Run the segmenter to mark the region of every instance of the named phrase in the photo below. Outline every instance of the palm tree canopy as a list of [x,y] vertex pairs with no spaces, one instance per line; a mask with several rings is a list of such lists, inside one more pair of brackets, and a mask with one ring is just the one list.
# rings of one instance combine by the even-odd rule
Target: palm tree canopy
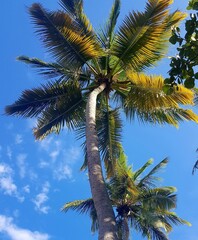
[[53,132],[58,133],[65,127],[76,130],[83,129],[86,101],[90,92],[101,84],[105,82],[105,89],[97,100],[97,108],[98,112],[97,129],[99,137],[100,150],[110,176],[118,154],[117,150],[121,140],[121,126],[120,109],[122,109],[128,118],[132,119],[136,117],[141,121],[145,122],[162,124],[166,123],[177,126],[179,121],[188,120],[198,122],[198,116],[190,110],[184,109],[180,105],[193,105],[194,92],[179,86],[169,97],[163,93],[163,78],[159,76],[149,76],[142,72],[155,65],[157,61],[164,57],[168,47],[168,39],[171,33],[171,27],[178,24],[185,16],[184,12],[176,11],[171,14],[169,10],[172,0],[148,0],[144,12],[137,12],[131,11],[125,18],[118,28],[117,24],[120,8],[120,0],[115,0],[104,28],[96,32],[83,10],[83,0],[60,0],[61,10],[49,11],[40,4],[34,4],[28,9],[37,34],[54,60],[53,62],[45,62],[37,58],[30,58],[26,56],[21,56],[17,59],[30,65],[49,81],[40,87],[24,91],[17,101],[5,108],[6,114],[27,117],[37,117],[37,125],[34,130],[34,134],[37,139],[41,139]]
[[[177,216],[173,211],[176,207],[176,188],[168,186],[166,187],[156,187],[160,179],[155,175],[168,164],[168,159],[166,158],[154,167],[147,173],[145,173],[149,166],[153,163],[152,159],[148,160],[141,168],[135,171],[133,170],[132,166],[127,166],[127,158],[122,150],[117,161],[114,176],[107,180],[107,186],[112,204],[117,214],[117,222],[121,236],[123,233],[123,222],[125,217],[129,225],[149,239],[167,240],[167,234],[173,229],[173,225],[185,224],[190,226],[190,223]],[[62,211],[66,212],[69,210],[74,210],[80,213],[88,213],[92,221],[92,231],[94,232],[98,229],[97,215],[94,209],[94,204],[92,199],[88,199],[84,200],[79,200],[67,203],[63,206]]]

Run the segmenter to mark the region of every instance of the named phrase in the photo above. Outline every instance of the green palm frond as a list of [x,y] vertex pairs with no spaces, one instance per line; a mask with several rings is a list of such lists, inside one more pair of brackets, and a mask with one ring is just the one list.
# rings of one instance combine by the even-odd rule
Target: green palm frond
[[152,186],[156,185],[153,183],[156,181],[156,177],[154,177],[154,173],[155,174],[161,170],[162,168],[166,167],[166,166],[168,162],[168,158],[163,159],[159,164],[157,164],[154,168],[153,167],[151,171],[138,182],[138,187],[143,188],[141,187],[146,187],[146,188],[152,185]]
[[36,69],[38,73],[48,79],[58,78],[58,79],[66,81],[71,80],[71,82],[79,81],[83,87],[88,82],[91,76],[91,72],[85,67],[81,68],[81,70],[75,71],[71,71],[70,68],[67,68],[58,63],[51,63],[45,62],[37,58],[30,58],[26,56],[21,56],[16,59],[30,65],[32,67]]
[[145,208],[148,207],[152,212],[152,209],[155,209],[155,212],[157,209],[161,209],[170,210],[176,208],[176,196],[175,191],[176,193],[176,188],[174,187],[159,187],[161,188],[156,188],[150,189],[147,191],[141,193],[139,197],[139,199],[141,199],[143,200],[143,204]]
[[82,214],[84,213],[89,214],[90,217],[92,222],[91,228],[92,232],[96,232],[98,229],[98,222],[97,217],[96,210],[94,206],[94,203],[92,198],[84,200],[78,200],[66,203],[62,208],[61,211],[68,212],[66,211],[72,210],[76,211]]
[[157,0],[151,0],[146,3],[145,13],[137,12],[132,12],[126,17],[117,34],[113,45],[111,50],[113,55],[117,56],[123,65],[131,66],[135,71],[139,71],[144,69],[144,68],[152,66],[153,62],[154,62],[164,56],[165,51],[164,49],[168,42],[168,39],[162,38],[167,29],[167,18],[169,14],[168,8],[172,1],[168,0],[159,1]]
[[[102,106],[102,109],[97,110],[97,114],[96,127],[99,140],[99,150],[103,161],[104,161],[106,168],[107,174],[107,178],[108,178],[113,174],[115,167],[116,161],[118,158],[120,153],[121,145],[121,141],[122,123],[120,117],[119,109],[109,110],[108,110]],[[82,122],[78,129],[76,129],[76,134],[77,132],[78,139],[84,138],[85,136],[85,124],[82,120]],[[84,150],[85,160],[83,165],[81,168],[82,170],[86,168],[87,161],[86,160],[86,145],[85,141],[82,145],[82,146]]]
[[99,139],[99,148],[101,153],[102,159],[103,159],[106,166],[107,176],[108,177],[110,177],[113,173],[115,168],[116,160],[118,159],[120,151],[121,134],[122,130],[122,124],[120,116],[119,109],[109,110],[110,109],[107,110],[103,109],[105,110],[98,112],[98,117],[96,122],[96,126]]
[[37,125],[34,129],[34,134],[37,140],[38,139],[42,139],[48,135],[48,134],[53,133],[53,132],[57,134],[65,127],[72,130],[78,128],[84,118],[85,112],[85,108],[86,104],[82,96],[73,94],[72,98],[68,97],[66,97],[62,98],[56,106],[56,108],[53,107],[55,106],[50,106],[47,110],[43,111],[41,115],[38,118]]
[[110,47],[114,37],[114,32],[117,21],[118,15],[119,17],[120,9],[120,0],[114,0],[114,2],[111,10],[110,15],[105,27],[101,31],[99,34],[99,38],[102,45],[105,49],[110,49]]
[[56,108],[63,103],[60,102],[63,100],[72,101],[72,97],[74,97],[74,101],[78,101],[76,102],[82,101],[82,95],[78,85],[76,84],[68,83],[57,81],[53,82],[50,82],[45,85],[40,86],[42,87],[31,89],[33,90],[25,90],[16,102],[11,105],[7,106],[5,110],[6,114],[13,115],[19,115],[25,117],[35,117],[39,115],[44,111],[52,106],[53,106],[54,110]]
[[149,166],[153,163],[153,159],[149,159],[141,168],[134,172],[133,177],[134,180],[136,180]]
[[191,226],[191,223],[177,216],[175,212],[172,212],[165,210],[162,209],[161,212],[161,218],[159,215],[159,221],[161,221],[165,226],[166,227],[167,225],[167,229],[166,231],[168,232],[172,230],[172,227],[168,227],[168,226],[172,226],[172,224],[177,225],[175,226],[179,225],[184,224],[188,226]]
[[65,0],[60,0],[60,4],[62,7],[70,16],[76,24],[76,27],[87,36],[89,36],[96,37],[96,36],[93,30],[91,23],[88,18],[85,14],[83,10],[83,1],[81,0],[69,0],[71,1]]
[[39,73],[47,77],[48,78],[63,77],[68,78],[75,75],[73,71],[71,71],[68,69],[64,67],[60,64],[56,63],[48,63],[41,60],[37,58],[30,58],[26,56],[20,56],[16,59],[18,60],[25,63],[30,65],[34,68],[38,70],[38,74]]
[[57,61],[64,65],[78,68],[84,65],[89,60],[100,55],[101,51],[98,44],[93,38],[89,36],[83,35],[78,31],[76,31],[76,26],[71,17],[63,12],[50,12],[46,10],[39,4],[33,4],[29,11],[33,21],[36,27],[36,32],[41,36],[41,40],[45,43],[44,44],[52,54]]

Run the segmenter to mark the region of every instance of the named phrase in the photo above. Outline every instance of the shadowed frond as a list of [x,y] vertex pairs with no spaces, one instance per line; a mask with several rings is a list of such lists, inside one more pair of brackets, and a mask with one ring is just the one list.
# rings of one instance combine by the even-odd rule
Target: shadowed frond
[[69,129],[76,129],[81,123],[84,118],[85,112],[85,106],[86,104],[81,95],[76,95],[76,97],[74,92],[72,98],[68,97],[66,97],[62,98],[56,106],[57,107],[50,106],[47,110],[43,111],[41,115],[38,118],[37,125],[34,129],[34,134],[37,140],[38,139],[42,139],[48,135],[48,134],[53,133],[53,132],[58,134],[65,126]]
[[82,200],[78,200],[71,202],[67,203],[62,207],[61,211],[67,212],[68,210],[72,210],[76,211],[80,213],[88,213],[91,219],[92,223],[91,228],[92,232],[96,232],[98,229],[98,222],[97,218],[96,209],[95,210],[93,199],[89,198],[91,199]]
[[43,75],[47,77],[48,78],[62,77],[66,77],[63,79],[66,79],[70,77],[76,75],[73,73],[75,73],[74,71],[70,71],[70,70],[64,67],[60,64],[56,63],[48,63],[41,60],[37,58],[30,58],[26,56],[20,56],[16,59],[18,60],[25,63],[30,65],[34,68],[38,70],[38,73]]
[[83,87],[90,79],[91,75],[91,72],[85,67],[80,69],[82,70],[78,71],[73,71],[69,68],[64,67],[60,64],[56,63],[48,63],[41,60],[37,58],[30,58],[25,56],[21,56],[16,59],[30,65],[32,67],[36,69],[38,73],[42,75],[46,78],[48,79],[57,78],[61,80],[62,81],[67,81],[71,80],[71,82],[79,81]]
[[53,82],[50,82],[45,85],[42,85],[41,87],[23,91],[22,95],[21,96],[16,102],[11,105],[8,105],[5,109],[6,114],[11,115],[19,115],[25,117],[35,117],[39,115],[44,111],[52,106],[53,106],[54,109],[58,107],[58,105],[61,105],[62,100],[66,100],[67,99],[71,101],[71,97],[74,97],[74,100],[81,101],[82,101],[82,96],[79,88],[80,87],[75,84],[68,83],[57,81]]
[[36,28],[36,32],[38,33],[45,45],[52,54],[57,61],[63,65],[68,66],[76,67],[77,68],[82,66],[89,60],[100,55],[101,51],[98,44],[93,38],[89,36],[83,35],[78,31],[76,29],[76,25],[69,15],[59,11],[57,12],[50,12],[46,10],[39,4],[33,4],[29,11]]
[[105,164],[107,173],[107,177],[110,177],[113,173],[115,168],[116,160],[118,159],[120,151],[121,134],[122,130],[122,124],[120,116],[119,109],[109,110],[105,110],[98,112],[98,117],[96,122],[96,126],[99,139],[99,149]]

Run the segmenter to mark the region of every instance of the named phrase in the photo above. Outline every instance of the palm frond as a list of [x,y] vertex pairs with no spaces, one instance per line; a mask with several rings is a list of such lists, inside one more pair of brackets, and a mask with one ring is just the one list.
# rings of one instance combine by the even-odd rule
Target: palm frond
[[26,56],[20,56],[16,59],[18,60],[25,63],[30,65],[34,68],[38,70],[38,74],[39,73],[43,75],[48,78],[53,78],[62,76],[63,77],[68,78],[75,75],[75,72],[71,71],[68,69],[64,67],[60,64],[56,63],[48,63],[41,60],[37,58],[30,58]]
[[113,45],[111,50],[113,55],[117,56],[119,58],[119,62],[123,62],[123,65],[131,66],[135,71],[139,71],[144,69],[144,68],[152,66],[153,62],[163,57],[166,51],[166,47],[168,40],[161,37],[167,30],[167,18],[169,14],[168,7],[173,2],[169,0],[159,1],[155,0],[151,0],[146,3],[145,13],[137,12],[133,12],[128,15],[125,19],[117,34]]
[[165,209],[165,211],[161,210],[161,219],[160,219],[162,222],[163,224],[163,221],[168,223],[170,225],[174,224],[175,225],[179,225],[184,224],[188,226],[191,226],[191,223],[187,221],[182,219],[183,218],[178,217],[175,212],[166,211]]
[[71,101],[71,93],[74,98],[74,99],[78,101],[82,101],[82,96],[78,85],[70,83],[60,82],[61,81],[57,81],[53,82],[50,82],[45,85],[42,85],[41,87],[23,91],[21,96],[16,102],[11,105],[6,106],[5,110],[6,114],[11,115],[19,115],[23,117],[35,117],[39,115],[44,111],[47,109],[52,105],[54,109],[59,105],[60,105],[62,100],[66,98]]
[[[107,108],[102,107],[102,108],[98,109],[97,113],[96,126],[99,142],[99,149],[102,159],[104,162],[106,167],[107,175],[108,179],[113,173],[115,168],[116,161],[118,158],[120,153],[121,145],[121,137],[122,123],[120,117],[119,109],[109,110],[105,109]],[[78,129],[76,129],[76,134],[77,132],[78,139],[84,138],[85,136],[85,124],[82,120],[82,122]],[[87,143],[83,142],[82,146],[84,150],[85,160],[83,165],[80,169],[86,169],[86,163],[87,165],[86,156],[86,144]]]
[[96,210],[94,206],[94,203],[92,198],[84,200],[77,200],[70,202],[66,203],[62,208],[61,211],[67,212],[67,211],[71,210],[79,212],[81,214],[89,214],[90,217],[92,222],[91,228],[92,232],[96,232],[98,229],[98,222],[97,217]]
[[86,104],[84,100],[81,95],[73,94],[72,98],[66,96],[60,100],[54,109],[54,106],[50,106],[49,108],[44,111],[42,111],[42,113],[38,118],[37,125],[34,129],[34,134],[37,140],[38,139],[42,139],[51,133],[55,133],[58,134],[66,126],[69,130],[78,128],[84,118],[85,112],[85,108]]
[[104,109],[102,112],[98,113],[98,118],[96,121],[96,126],[99,139],[99,149],[105,164],[107,173],[107,177],[109,177],[113,174],[115,167],[116,160],[118,159],[120,152],[120,147],[122,127],[122,123],[120,117],[119,109],[109,110]]
[[145,176],[139,181],[138,186],[139,187],[143,187],[143,186],[145,187],[151,185],[149,184],[153,185],[155,180],[156,180],[153,175],[157,173],[160,170],[165,167],[166,167],[166,166],[168,162],[168,158],[163,159],[159,164],[158,164]]
[[145,208],[148,207],[152,212],[152,209],[155,209],[155,212],[157,212],[157,209],[172,210],[170,209],[176,208],[176,196],[175,191],[176,193],[176,188],[174,187],[162,187],[158,188],[153,188],[143,192],[140,194],[139,199],[141,199],[143,200],[143,204]]
[[111,49],[110,48],[114,35],[114,31],[120,11],[120,0],[114,0],[114,2],[111,10],[110,15],[105,27],[103,28],[99,34],[99,39],[102,44],[103,48],[107,49]]
[[133,179],[136,180],[149,166],[153,163],[153,159],[149,159],[142,167],[134,172]]
[[84,65],[89,60],[93,58],[98,56],[101,52],[97,43],[93,38],[82,34],[78,31],[76,31],[76,25],[73,21],[71,17],[63,12],[50,12],[46,10],[39,4],[33,4],[29,11],[36,28],[36,31],[39,35],[47,48],[52,54],[57,61],[64,65],[78,68]]

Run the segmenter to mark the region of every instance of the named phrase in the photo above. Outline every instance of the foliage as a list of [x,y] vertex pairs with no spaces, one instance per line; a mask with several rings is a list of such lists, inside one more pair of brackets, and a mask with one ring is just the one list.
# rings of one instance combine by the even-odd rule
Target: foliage
[[[130,12],[125,18],[120,27],[116,27],[117,19],[120,12],[120,0],[115,0],[112,7],[109,18],[104,28],[96,32],[84,12],[82,0],[60,0],[61,10],[53,11],[46,10],[41,4],[35,3],[28,9],[37,34],[51,55],[54,62],[45,62],[37,58],[31,58],[22,55],[17,59],[30,65],[49,81],[41,86],[30,90],[25,90],[16,102],[6,107],[6,114],[11,115],[37,118],[37,125],[34,130],[34,134],[37,139],[41,139],[52,133],[58,133],[66,127],[77,132],[79,137],[85,137],[85,108],[88,95],[103,82],[107,86],[97,99],[97,130],[99,138],[99,149],[106,166],[108,177],[112,174],[115,160],[117,156],[117,150],[121,141],[122,123],[120,114],[122,109],[127,118],[131,120],[137,117],[142,122],[165,124],[166,123],[178,126],[179,121],[188,120],[198,121],[198,116],[190,110],[181,108],[181,104],[186,105],[193,104],[194,95],[192,91],[179,86],[177,91],[169,97],[163,93],[164,87],[162,76],[148,76],[143,71],[156,64],[156,62],[165,56],[171,31],[171,27],[178,24],[186,15],[179,11],[169,13],[169,7],[173,1],[169,0],[150,0],[146,3],[145,12]],[[86,157],[84,167],[86,165]]]
[[170,94],[172,91],[172,86],[183,83],[185,87],[190,88],[194,88],[196,79],[198,79],[198,68],[197,70],[198,62],[198,0],[191,0],[188,5],[187,10],[194,10],[194,12],[190,13],[190,17],[185,21],[185,35],[182,37],[179,26],[172,29],[172,35],[169,40],[173,45],[178,44],[177,50],[177,54],[175,57],[171,57],[170,69],[169,74],[169,78],[165,79],[166,88],[164,88],[165,92]]
[[[172,210],[176,208],[176,188],[172,187],[158,187],[156,186],[160,179],[156,175],[160,170],[166,166],[168,162],[167,158],[163,160],[153,168],[146,174],[144,173],[153,162],[153,159],[148,160],[139,170],[134,171],[131,166],[127,166],[127,158],[122,150],[117,161],[115,174],[106,182],[112,204],[116,213],[116,219],[119,231],[120,240],[127,239],[126,236],[129,236],[128,227],[132,227],[141,234],[149,239],[167,240],[167,234],[172,230],[172,225],[185,224],[190,225],[188,222],[178,217]],[[94,233],[98,228],[97,216],[92,199],[87,199],[85,200],[78,200],[67,203],[63,206],[62,211],[66,212],[70,210],[78,211],[80,213],[88,213],[92,221],[91,229]]]

